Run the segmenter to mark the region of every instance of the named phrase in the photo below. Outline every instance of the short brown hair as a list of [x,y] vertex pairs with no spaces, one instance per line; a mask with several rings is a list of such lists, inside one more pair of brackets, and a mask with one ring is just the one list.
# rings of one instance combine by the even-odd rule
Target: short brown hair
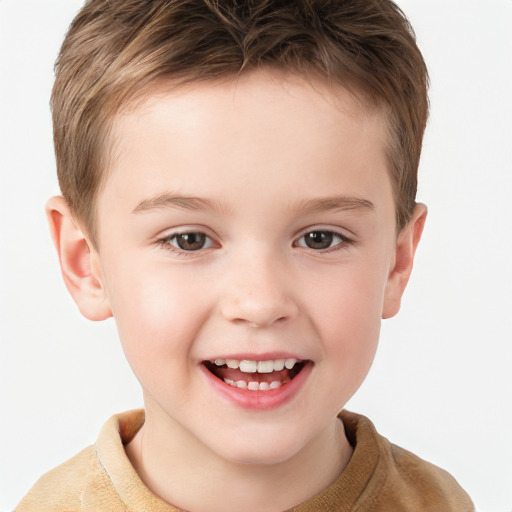
[[95,246],[95,199],[107,172],[109,129],[116,114],[145,88],[157,80],[168,79],[181,83],[219,79],[262,67],[275,67],[299,74],[314,74],[349,88],[353,87],[375,106],[385,109],[389,122],[388,164],[395,196],[397,230],[407,223],[415,205],[417,174],[423,135],[428,114],[428,74],[411,26],[402,11],[391,0],[88,0],[72,22],[56,63],[56,79],[52,95],[55,149],[60,187],[73,213],[81,222]]

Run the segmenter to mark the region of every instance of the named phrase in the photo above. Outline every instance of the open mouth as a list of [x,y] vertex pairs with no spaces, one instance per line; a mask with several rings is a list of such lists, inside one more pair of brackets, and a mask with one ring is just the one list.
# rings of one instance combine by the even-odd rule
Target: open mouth
[[266,391],[279,388],[292,380],[301,372],[307,362],[290,358],[288,359],[281,359],[261,361],[249,360],[217,359],[213,361],[203,361],[203,365],[216,377],[231,386],[241,389],[246,389],[252,391]]

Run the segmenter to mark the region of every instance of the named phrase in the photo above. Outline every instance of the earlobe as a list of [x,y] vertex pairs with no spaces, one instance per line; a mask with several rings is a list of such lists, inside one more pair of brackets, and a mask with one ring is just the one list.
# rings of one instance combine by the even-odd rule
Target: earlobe
[[409,279],[413,266],[415,252],[421,237],[427,214],[427,209],[425,205],[418,203],[415,208],[412,217],[408,223],[399,234],[397,239],[394,265],[391,271],[386,285],[384,299],[382,315],[382,319],[393,317],[398,313],[401,303],[401,299]]
[[97,321],[106,319],[112,315],[105,289],[97,254],[74,219],[67,203],[63,197],[57,196],[52,198],[47,202],[46,211],[52,238],[58,253],[62,274],[67,288],[82,314],[88,319]]

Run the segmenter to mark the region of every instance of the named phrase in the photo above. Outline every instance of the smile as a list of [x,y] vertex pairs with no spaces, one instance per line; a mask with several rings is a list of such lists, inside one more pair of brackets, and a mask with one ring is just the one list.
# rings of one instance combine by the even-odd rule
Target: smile
[[268,391],[277,389],[294,379],[301,371],[306,363],[290,357],[286,359],[276,359],[260,361],[253,360],[217,359],[213,361],[205,361],[203,364],[214,376],[230,386],[240,389],[252,391]]

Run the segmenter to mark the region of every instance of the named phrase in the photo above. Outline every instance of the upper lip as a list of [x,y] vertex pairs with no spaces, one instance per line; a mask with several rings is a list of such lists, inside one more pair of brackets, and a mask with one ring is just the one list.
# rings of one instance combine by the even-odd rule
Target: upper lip
[[228,360],[228,359],[240,361],[245,360],[254,361],[258,362],[263,361],[285,359],[294,359],[298,361],[304,361],[308,359],[292,353],[278,352],[270,352],[268,353],[257,354],[251,353],[247,353],[225,354],[217,355],[203,359],[203,361],[207,361],[214,362],[219,359]]

